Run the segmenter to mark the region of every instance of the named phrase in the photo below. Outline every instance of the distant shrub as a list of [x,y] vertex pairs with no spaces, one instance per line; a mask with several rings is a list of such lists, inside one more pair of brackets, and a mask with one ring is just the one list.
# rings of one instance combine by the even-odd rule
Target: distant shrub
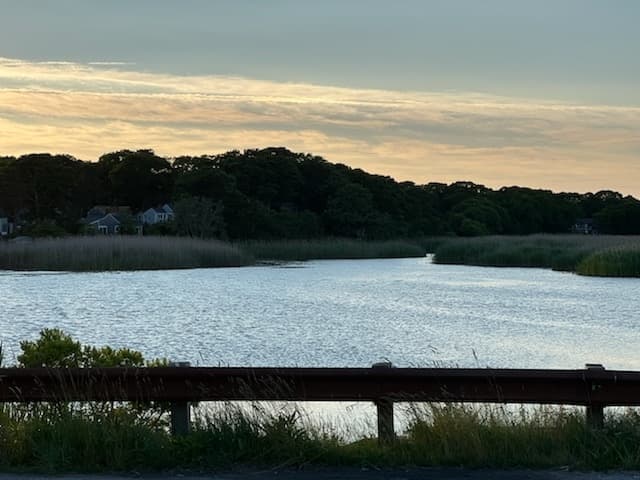
[[22,234],[32,237],[51,238],[68,236],[70,234],[52,220],[42,220],[29,225],[23,229]]

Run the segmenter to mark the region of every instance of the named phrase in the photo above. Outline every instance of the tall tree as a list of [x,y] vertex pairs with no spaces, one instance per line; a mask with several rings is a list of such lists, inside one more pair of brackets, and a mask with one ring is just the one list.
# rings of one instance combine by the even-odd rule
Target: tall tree
[[169,201],[173,191],[173,176],[172,167],[168,160],[158,156],[151,150],[142,150],[134,151],[125,150],[104,155],[99,159],[99,165],[108,182],[111,193],[111,203],[129,206],[134,210],[150,207]]

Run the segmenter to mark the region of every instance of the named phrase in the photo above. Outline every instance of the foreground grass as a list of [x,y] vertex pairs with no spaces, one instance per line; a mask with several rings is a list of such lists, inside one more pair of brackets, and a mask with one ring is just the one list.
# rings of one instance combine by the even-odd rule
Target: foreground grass
[[[434,262],[445,264],[458,264],[507,267],[536,267],[594,275],[640,276],[640,262],[631,260],[638,257],[640,249],[640,237],[634,236],[541,235],[530,236],[497,236],[466,238],[452,238],[440,244],[435,250]],[[618,266],[625,264],[624,269]]]
[[242,266],[252,263],[253,259],[243,251],[227,243],[217,241],[175,237],[106,236],[102,237],[78,237],[43,239],[17,243],[0,242],[0,269],[31,271],[95,271],[140,270]]
[[432,406],[423,407],[412,419],[407,433],[391,446],[381,446],[372,438],[350,443],[321,427],[305,425],[296,412],[251,415],[236,408],[229,408],[197,418],[192,434],[174,439],[161,427],[147,425],[119,412],[103,413],[97,418],[83,414],[41,415],[35,410],[28,414],[14,406],[5,406],[0,414],[0,468],[7,470],[34,470],[50,472],[79,471],[150,471],[170,470],[212,471],[241,466],[270,467],[315,465],[394,466],[425,466],[450,465],[476,467],[521,467],[542,468],[562,466],[585,469],[640,469],[640,415],[631,411],[608,416],[605,429],[595,430],[586,427],[582,413],[557,409],[528,410],[515,414],[491,407],[475,408],[456,406]]
[[299,261],[315,259],[351,259],[424,257],[427,249],[413,242],[400,240],[378,241],[366,241],[334,238],[336,239],[251,241],[240,243],[240,248],[260,260],[272,260]]

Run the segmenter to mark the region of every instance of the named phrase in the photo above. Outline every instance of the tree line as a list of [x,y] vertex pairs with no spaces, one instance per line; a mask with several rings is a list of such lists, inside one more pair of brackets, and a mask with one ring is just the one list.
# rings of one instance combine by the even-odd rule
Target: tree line
[[609,190],[592,193],[561,193],[515,186],[495,190],[468,181],[420,185],[410,182],[398,182],[390,177],[372,174],[340,164],[333,164],[318,156],[292,152],[283,147],[228,152],[216,155],[182,156],[170,159],[156,155],[152,150],[123,150],[102,155],[97,162],[81,161],[69,155],[31,154],[15,157],[0,157],[0,216],[9,216],[25,233],[42,231],[43,224],[60,233],[79,234],[82,228],[80,220],[93,205],[128,205],[134,212],[168,202],[175,206],[176,221],[157,227],[157,233],[236,239],[313,238],[329,236],[375,239],[445,235],[472,236],[498,234],[568,233],[578,218],[593,218],[599,232],[614,234],[640,234],[640,200]]

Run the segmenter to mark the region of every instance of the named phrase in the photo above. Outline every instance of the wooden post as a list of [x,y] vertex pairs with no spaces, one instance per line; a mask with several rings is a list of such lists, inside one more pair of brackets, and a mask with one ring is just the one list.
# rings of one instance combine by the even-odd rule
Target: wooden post
[[[594,402],[586,406],[586,421],[588,426],[595,429],[600,429],[604,427],[604,404]],[[587,371],[600,371],[605,370],[605,367],[601,364],[586,364],[585,367]],[[595,392],[601,388],[601,386],[590,381],[591,392]]]
[[[393,443],[395,439],[394,417],[393,406],[393,400],[382,398],[375,401],[377,412],[378,436],[378,440],[380,444],[387,445]],[[372,368],[376,369],[383,368],[393,368],[392,362],[373,363]]]
[[[190,430],[190,403],[185,401],[186,402],[171,402],[170,408],[171,414],[171,434],[174,436],[180,436],[188,434]],[[190,362],[170,362],[169,365],[173,367],[190,367]]]

